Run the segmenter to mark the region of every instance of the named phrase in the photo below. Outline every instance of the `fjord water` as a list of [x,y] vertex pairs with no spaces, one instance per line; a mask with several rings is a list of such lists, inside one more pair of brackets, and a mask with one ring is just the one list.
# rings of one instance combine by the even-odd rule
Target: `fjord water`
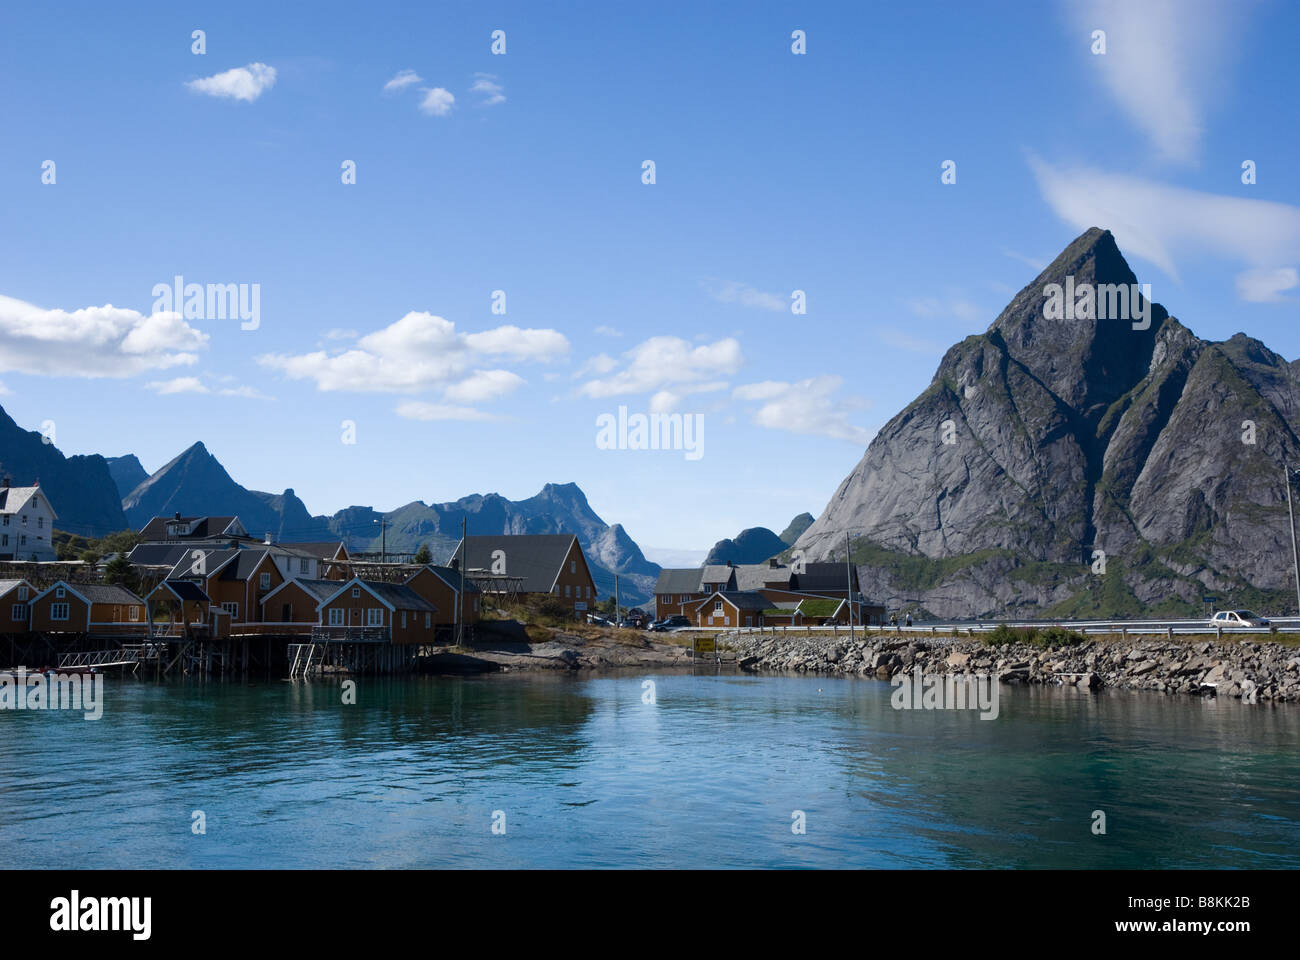
[[[89,722],[72,712],[0,713],[0,853],[9,867],[389,867],[1133,867],[1297,867],[1300,858],[1300,708],[1142,694],[1003,687],[998,719],[981,721],[976,713],[891,709],[889,684],[872,680],[686,673],[358,680],[355,705],[343,705],[338,684],[269,682],[252,685],[108,681],[103,719]],[[1106,813],[1106,835],[1091,832],[1096,809]],[[806,816],[806,833],[791,832],[794,810]],[[643,703],[644,680],[655,680],[655,703]],[[192,832],[194,811],[203,811],[206,834]],[[493,834],[494,811],[504,814],[505,834]]]

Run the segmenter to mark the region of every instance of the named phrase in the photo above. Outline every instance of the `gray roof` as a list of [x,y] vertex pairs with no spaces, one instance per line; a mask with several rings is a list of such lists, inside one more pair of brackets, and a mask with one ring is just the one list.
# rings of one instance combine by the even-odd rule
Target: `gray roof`
[[734,568],[728,565],[706,565],[701,569],[700,578],[700,583],[728,583],[734,574]]
[[[537,535],[471,535],[466,538],[464,559],[467,575],[474,570],[491,570],[493,563],[492,553],[500,549],[505,554],[505,576],[522,578],[521,591],[527,593],[549,593],[560,573],[571,546],[577,540],[573,534],[541,534]],[[448,559],[449,565],[459,554],[460,544]]]
[[187,602],[209,602],[210,598],[197,583],[189,580],[175,579],[177,580],[164,580],[157,589],[168,589],[181,600]]
[[69,583],[65,581],[58,581],[64,586],[80,595],[92,603],[143,604],[144,600],[123,586],[114,584],[101,584]]
[[655,594],[673,594],[677,595],[701,592],[701,570],[697,568],[662,568],[654,589]]
[[[283,587],[294,584],[300,587],[319,603],[327,599],[335,593],[345,584],[341,581],[337,580],[320,579],[292,578],[271,593],[277,593]],[[265,603],[272,594],[268,594],[261,602]]]
[[712,596],[717,597],[723,597],[742,610],[761,610],[771,608],[772,604],[763,594],[753,591],[722,591]]
[[173,542],[171,543],[142,543],[133,548],[127,557],[128,561],[133,564],[144,565],[166,565],[173,568],[182,557],[187,555],[191,549],[196,549],[191,545]]
[[396,584],[355,578],[345,583],[333,581],[335,588],[334,593],[340,592],[343,588],[355,585],[361,585],[397,610],[409,610],[437,612],[437,607],[427,601],[405,584]]
[[[223,532],[239,519],[235,516],[214,517],[174,516],[163,517],[157,516],[150,519],[140,531],[141,535],[148,540],[159,541],[196,540],[208,538],[223,539]],[[190,534],[179,536],[168,533],[167,525],[177,521],[191,523],[192,527]],[[225,538],[241,534],[226,534]]]
[[17,587],[23,585],[31,586],[24,579],[4,579],[0,581],[0,596],[4,596]]
[[[432,572],[454,590],[460,589],[461,579],[460,572],[449,567],[432,564],[427,564],[426,568]],[[464,580],[464,590],[467,595],[481,592],[476,584],[466,576]],[[420,571],[417,570],[411,577],[417,576]]]
[[761,590],[767,583],[778,583],[788,586],[791,578],[791,569],[783,565],[773,569],[767,562],[760,564],[745,564],[735,566],[737,590]]
[[[220,579],[225,581],[236,580],[246,580],[251,577],[258,566],[267,555],[267,550],[247,549],[233,551],[236,556],[233,562],[227,563],[220,573]],[[215,569],[214,565],[209,561],[208,571]],[[232,551],[223,551],[228,553]]]
[[840,591],[844,590],[851,570],[853,587],[857,589],[857,571],[856,567],[834,562],[807,562],[803,571],[795,574],[793,578],[794,588],[800,591],[835,590]]

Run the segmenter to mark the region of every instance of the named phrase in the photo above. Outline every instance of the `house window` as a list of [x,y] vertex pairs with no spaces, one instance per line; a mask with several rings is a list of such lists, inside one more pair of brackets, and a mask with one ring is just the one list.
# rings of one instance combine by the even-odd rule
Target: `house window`
[[265,590],[269,589],[271,585],[271,576],[269,572],[262,572],[259,577],[259,583],[260,589]]
[[134,605],[129,607],[129,620],[134,622],[139,620],[139,607]]
[[43,522],[44,518],[42,517],[38,517],[38,529],[43,529]]
[[576,561],[571,560],[569,565],[571,574],[576,573]]
[[66,602],[60,603],[52,603],[50,607],[50,619],[53,621],[67,621],[70,617],[70,605]]
[[718,613],[722,612],[723,608],[723,604],[721,600],[715,600],[713,609],[714,613]]
[[22,524],[23,526],[27,526],[28,519],[28,515],[22,515]]
[[9,542],[9,535],[5,534],[0,537],[0,545],[7,546]]
[[429,629],[431,626],[431,613],[427,612],[426,611],[424,619],[424,625],[425,629]]
[[27,538],[26,534],[20,534],[20,545],[27,545]]
[[239,606],[238,602],[226,601],[221,603],[221,609],[230,615],[232,620],[238,620],[239,610]]
[[401,612],[400,625],[401,629],[406,629],[407,625],[407,614],[406,610]]
[[55,593],[57,598],[61,598],[65,596],[65,588],[60,586],[61,587],[57,587]]
[[344,610],[341,608],[330,608],[329,613],[329,626],[344,626]]
[[16,621],[25,621],[27,608],[26,604],[20,603],[16,603],[12,605],[11,614],[11,620]]
[[299,573],[304,574],[308,572],[308,558],[299,558]]
[[359,587],[353,587],[351,594],[352,598],[360,598],[361,592]]
[[367,612],[366,626],[383,626],[383,608],[367,608]]
[[4,515],[3,520],[3,526],[10,526],[10,515]]
[[570,595],[570,585],[566,584],[564,588],[564,594],[567,599]]
[[26,585],[22,585],[17,588],[17,600],[24,602],[28,600],[28,589]]

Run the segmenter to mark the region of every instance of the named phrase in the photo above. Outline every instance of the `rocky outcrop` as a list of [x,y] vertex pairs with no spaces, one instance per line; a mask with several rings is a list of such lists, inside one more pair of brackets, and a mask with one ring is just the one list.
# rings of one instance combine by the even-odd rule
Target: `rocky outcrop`
[[119,457],[111,457],[105,458],[110,474],[117,488],[120,499],[125,499],[134,488],[147,479],[149,475],[135,455],[129,454]]
[[740,668],[749,671],[783,671],[870,676],[885,680],[920,668],[922,675],[979,674],[995,676],[1003,683],[1062,685],[1091,689],[1111,688],[1145,690],[1168,694],[1215,695],[1258,701],[1300,702],[1300,650],[1277,643],[1212,641],[1186,643],[1173,640],[1087,640],[1076,645],[1045,647],[1018,642],[994,647],[979,638],[961,639],[874,635],[850,641],[846,631],[839,637],[804,636],[773,634],[730,635],[720,638],[734,653]]
[[1132,318],[1054,319],[1045,310],[1044,290],[1050,285],[1130,285],[1137,282],[1109,232],[1094,228],[1081,235],[1006,307],[985,333],[964,339],[946,353],[928,389],[883,427],[821,515],[794,545],[810,560],[843,559],[846,532],[852,537],[864,592],[880,603],[916,602],[939,617],[1168,615],[1198,612],[1207,591],[1237,605],[1284,609],[1290,602],[1285,490],[1280,464],[1300,461],[1300,372],[1261,344],[1241,334],[1222,344],[1201,340],[1157,303],[1148,303],[1150,327],[1136,330]]
[[724,539],[716,543],[710,551],[704,563],[708,565],[741,564],[752,564],[761,563],[785,550],[789,545],[767,528],[756,527],[744,530],[734,539]]
[[38,481],[57,514],[56,529],[88,537],[97,537],[125,529],[128,525],[107,461],[99,455],[65,457],[42,433],[22,430],[9,415],[0,408],[0,474],[9,477],[13,486],[29,486]]

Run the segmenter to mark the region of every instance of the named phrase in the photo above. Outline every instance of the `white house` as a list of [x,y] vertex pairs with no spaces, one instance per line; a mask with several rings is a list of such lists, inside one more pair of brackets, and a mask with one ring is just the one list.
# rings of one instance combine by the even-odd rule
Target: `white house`
[[52,541],[53,525],[57,515],[39,486],[13,487],[6,476],[0,487],[0,559],[28,561],[55,561],[56,555]]

